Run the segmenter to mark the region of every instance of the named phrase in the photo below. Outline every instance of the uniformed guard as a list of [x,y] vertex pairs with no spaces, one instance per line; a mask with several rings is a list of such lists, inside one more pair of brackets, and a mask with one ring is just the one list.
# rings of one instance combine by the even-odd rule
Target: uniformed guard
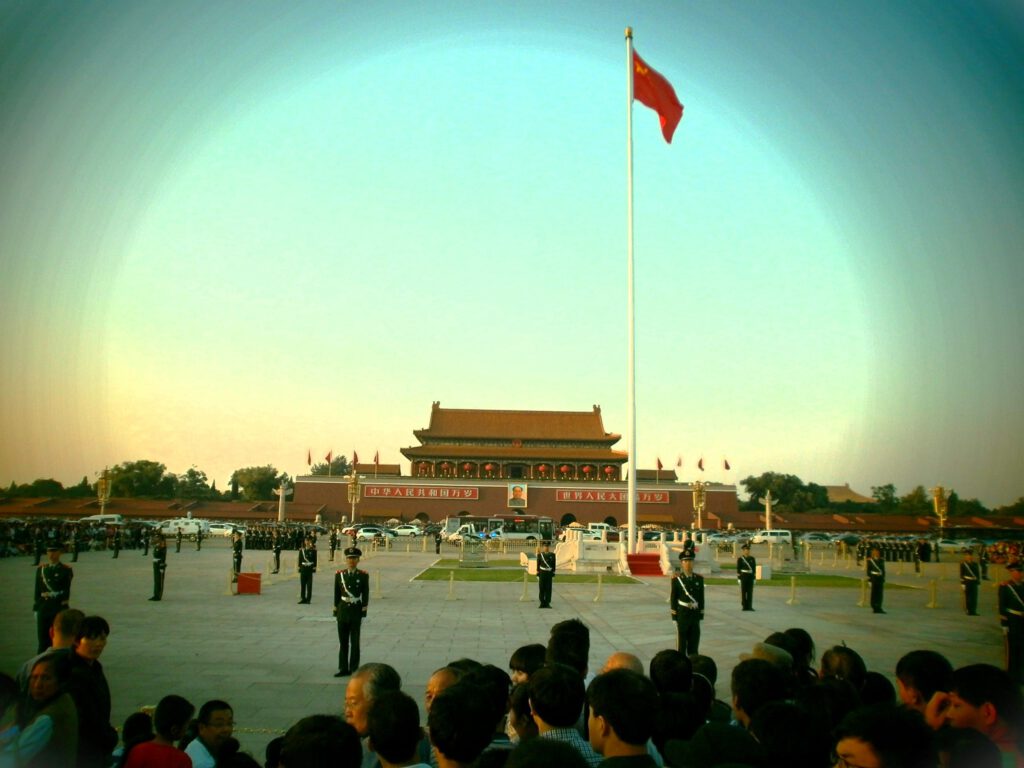
[[682,546],[682,555],[689,556],[692,560],[695,556],[695,543],[692,538],[691,534],[687,531]]
[[183,537],[183,532],[181,526],[178,526],[175,536],[176,550],[176,554],[180,553]]
[[204,537],[203,532],[201,527],[199,527],[196,534],[196,551],[201,551],[202,542]]
[[684,551],[680,556],[682,571],[672,581],[670,596],[671,617],[677,624],[677,650],[686,655],[698,654],[701,631],[700,622],[704,616],[705,601],[704,596],[704,581],[701,575],[693,573],[694,556]]
[[47,549],[48,562],[37,567],[34,588],[34,599],[33,608],[36,614],[38,654],[50,647],[49,631],[57,614],[68,607],[73,573],[72,568],[60,561],[62,549],[56,544],[51,544]]
[[141,537],[144,551],[143,552],[144,557],[148,556],[150,545],[150,537],[148,528],[140,530]]
[[960,581],[964,595],[964,603],[965,611],[968,616],[977,616],[978,595],[981,576],[981,570],[979,564],[975,562],[972,550],[966,550],[963,559],[960,564]]
[[32,545],[34,556],[33,566],[39,566],[45,549],[42,535],[37,526],[34,526],[32,532]]
[[1016,684],[1024,683],[1024,566],[1018,560],[1007,564],[1011,579],[1000,584],[998,591],[998,607],[1002,629],[1006,645],[1006,669]]
[[882,558],[879,548],[876,546],[871,548],[871,556],[867,559],[866,572],[870,585],[870,602],[873,612],[877,614],[882,614],[886,612],[882,609],[885,578],[885,562]]
[[236,583],[241,569],[243,553],[242,536],[240,532],[236,530],[232,535],[232,561],[233,563],[232,568],[233,572],[232,581]]
[[273,556],[273,574],[278,574],[280,567],[280,557],[282,549],[282,544],[281,537],[276,530],[273,535],[273,542],[272,546]]
[[339,671],[333,676],[338,677],[348,676],[359,667],[360,653],[360,638],[361,620],[366,617],[369,598],[369,577],[367,572],[358,568],[359,559],[362,553],[359,548],[353,546],[345,549],[343,553],[346,559],[346,569],[336,571],[334,587],[334,613],[337,623],[339,643]]
[[80,545],[80,530],[78,525],[72,526],[71,539],[72,562],[77,562],[78,560]]
[[118,559],[122,543],[121,532],[120,527],[114,529],[113,536],[113,552],[112,559]]
[[436,531],[434,536],[435,548],[435,554],[440,555],[441,544],[443,540],[440,530]]
[[165,582],[167,550],[165,537],[158,533],[155,539],[153,549],[153,594],[149,601],[161,601]]
[[753,611],[752,600],[754,585],[756,577],[756,558],[750,555],[750,544],[745,542],[741,548],[742,555],[737,559],[736,570],[741,592],[741,605],[743,611]]
[[537,573],[539,588],[539,609],[551,608],[552,587],[557,565],[555,553],[550,551],[550,541],[544,540],[541,544],[541,550],[537,556]]
[[337,530],[332,527],[330,533],[329,541],[330,561],[333,562],[335,557],[335,552],[338,545],[338,537]]
[[300,578],[300,597],[299,604],[311,604],[313,577],[317,567],[317,551],[310,536],[305,539],[305,546],[300,549],[298,555],[298,567]]

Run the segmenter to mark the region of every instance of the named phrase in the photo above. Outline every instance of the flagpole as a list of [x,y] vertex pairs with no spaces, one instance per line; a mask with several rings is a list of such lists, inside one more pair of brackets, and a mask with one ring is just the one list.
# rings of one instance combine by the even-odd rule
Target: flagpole
[[627,27],[625,31],[627,70],[627,253],[627,306],[628,326],[627,423],[628,467],[627,492],[628,554],[636,553],[637,514],[636,455],[635,351],[634,264],[633,200],[633,162],[632,111],[634,70],[632,44],[632,27]]

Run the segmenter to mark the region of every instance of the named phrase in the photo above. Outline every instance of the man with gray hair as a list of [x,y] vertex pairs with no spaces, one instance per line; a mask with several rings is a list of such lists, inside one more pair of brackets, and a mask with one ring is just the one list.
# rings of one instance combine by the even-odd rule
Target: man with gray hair
[[377,756],[370,748],[366,739],[369,731],[368,722],[368,715],[371,703],[384,691],[401,691],[401,678],[397,671],[389,665],[382,663],[368,663],[359,667],[352,675],[346,687],[344,706],[345,719],[357,732],[363,744],[363,753],[362,768],[375,768],[381,764]]

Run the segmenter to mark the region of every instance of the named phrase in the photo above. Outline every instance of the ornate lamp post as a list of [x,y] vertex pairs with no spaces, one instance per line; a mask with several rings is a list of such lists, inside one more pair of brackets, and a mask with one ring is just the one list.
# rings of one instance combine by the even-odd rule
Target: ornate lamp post
[[935,512],[939,523],[939,532],[940,538],[943,536],[947,518],[949,494],[943,486],[937,486],[931,490]]
[[702,521],[703,512],[705,507],[706,499],[706,487],[707,483],[700,480],[692,482],[693,505],[696,515],[697,529],[700,530],[703,528]]
[[354,465],[348,480],[348,500],[351,506],[352,512],[352,518],[351,522],[355,524],[357,517],[357,507],[360,497],[362,486],[360,479],[356,472]]
[[100,505],[100,514],[104,514],[106,505],[109,501],[110,497],[112,484],[109,476],[108,469],[105,468],[97,482],[97,498]]

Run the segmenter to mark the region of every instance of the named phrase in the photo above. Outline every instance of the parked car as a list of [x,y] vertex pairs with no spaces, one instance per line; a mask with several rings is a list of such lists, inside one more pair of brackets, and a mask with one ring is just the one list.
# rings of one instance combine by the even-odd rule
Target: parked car
[[208,533],[210,536],[231,537],[236,530],[236,526],[228,523],[211,523],[209,526]]
[[377,526],[363,525],[356,534],[357,541],[367,541],[377,539],[396,538],[397,536],[393,531]]
[[817,532],[804,533],[799,537],[802,542],[806,544],[833,544],[834,542],[833,538],[828,534]]
[[780,529],[773,529],[771,530],[760,530],[756,532],[751,540],[753,544],[769,543],[782,544],[788,544],[792,545],[793,541],[792,533],[788,530]]
[[402,524],[390,529],[398,536],[418,536],[422,534],[422,530],[419,526],[412,524]]

